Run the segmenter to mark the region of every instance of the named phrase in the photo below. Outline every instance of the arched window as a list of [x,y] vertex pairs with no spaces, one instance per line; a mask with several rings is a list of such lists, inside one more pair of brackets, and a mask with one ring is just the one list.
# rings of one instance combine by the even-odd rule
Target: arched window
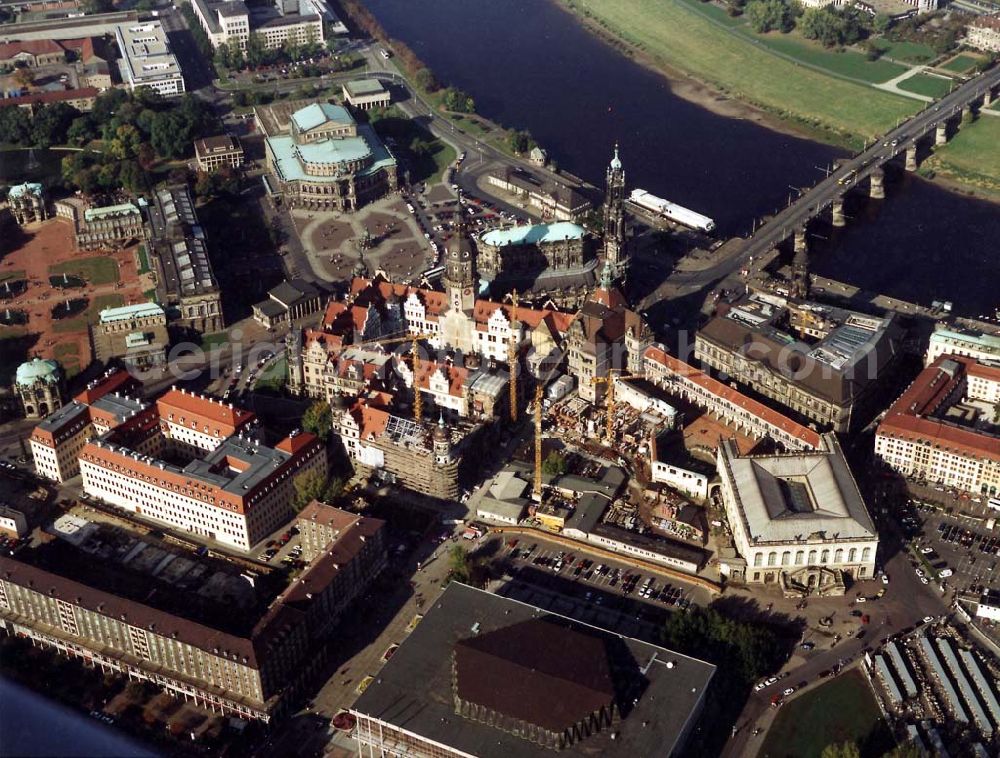
[[757,552],[754,557],[754,567],[758,567],[762,566],[763,562],[763,552]]
[[786,566],[790,564],[791,558],[791,551],[784,551],[781,556],[781,566]]
[[820,563],[825,564],[829,563],[829,549],[824,549],[821,554],[821,558]]
[[767,565],[770,566],[774,566],[777,561],[777,553],[773,551],[768,554],[768,558]]
[[805,555],[804,551],[800,550],[795,553],[795,565],[802,565],[804,560]]
[[857,549],[852,547],[849,551],[848,558],[848,563],[855,563],[857,556]]
[[862,561],[866,562],[870,560],[871,554],[871,547],[864,547],[862,554]]
[[817,552],[814,548],[808,552],[808,565],[815,565],[817,558]]
[[835,552],[834,562],[838,564],[843,563],[844,550],[842,549],[837,549]]

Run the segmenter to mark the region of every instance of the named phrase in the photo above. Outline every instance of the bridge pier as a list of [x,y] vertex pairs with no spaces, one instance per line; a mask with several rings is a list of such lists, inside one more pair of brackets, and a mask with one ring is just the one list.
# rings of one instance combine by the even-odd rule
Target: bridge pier
[[946,144],[948,140],[947,133],[947,123],[945,122],[937,124],[935,138],[935,146],[941,146]]
[[918,169],[917,154],[917,148],[916,143],[906,148],[905,155],[905,171],[914,172]]
[[796,254],[804,254],[808,252],[807,240],[805,227],[800,227],[795,230],[794,235],[793,249]]
[[993,97],[992,92],[988,87],[984,94],[983,108],[987,108],[991,105],[993,101]]
[[844,202],[842,197],[838,197],[832,201],[832,225],[835,227],[844,227],[846,224],[846,218],[844,212]]
[[882,199],[885,197],[884,182],[884,170],[880,168],[876,168],[870,175],[870,197],[873,199]]
[[973,116],[971,105],[965,105],[962,109],[960,122],[959,129],[962,125],[967,124],[972,122]]

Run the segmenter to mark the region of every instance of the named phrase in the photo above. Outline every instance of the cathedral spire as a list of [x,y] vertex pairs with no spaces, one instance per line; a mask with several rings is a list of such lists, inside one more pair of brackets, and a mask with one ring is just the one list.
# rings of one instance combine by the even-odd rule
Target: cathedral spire
[[625,186],[625,176],[622,162],[619,153],[619,148],[616,142],[613,157],[608,168],[606,180],[606,196],[603,210],[604,236],[603,244],[605,261],[610,261],[613,277],[617,279],[624,279],[629,264],[624,214]]

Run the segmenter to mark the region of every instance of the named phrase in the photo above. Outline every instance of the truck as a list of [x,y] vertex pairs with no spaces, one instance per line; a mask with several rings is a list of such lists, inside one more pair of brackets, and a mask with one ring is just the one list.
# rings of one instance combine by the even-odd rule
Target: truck
[[715,230],[716,225],[713,219],[689,209],[658,197],[642,189],[634,189],[629,196],[630,202],[639,207],[669,221],[706,233],[710,233]]
[[546,391],[546,396],[543,403],[546,408],[557,402],[567,395],[575,387],[576,378],[568,375],[562,375],[555,381],[550,384]]

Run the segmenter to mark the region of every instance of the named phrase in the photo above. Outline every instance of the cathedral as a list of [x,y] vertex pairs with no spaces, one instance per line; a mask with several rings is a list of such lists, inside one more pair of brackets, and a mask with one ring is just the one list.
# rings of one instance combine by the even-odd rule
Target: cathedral
[[610,261],[612,278],[623,283],[627,274],[629,255],[626,224],[624,215],[625,183],[624,169],[616,145],[613,157],[606,172],[606,195],[603,211],[604,237],[600,242],[581,225],[567,221],[524,225],[488,231],[477,238],[478,291],[496,301],[517,290],[527,299],[542,302],[550,302],[561,308],[574,309],[582,306],[602,275],[601,260]]

